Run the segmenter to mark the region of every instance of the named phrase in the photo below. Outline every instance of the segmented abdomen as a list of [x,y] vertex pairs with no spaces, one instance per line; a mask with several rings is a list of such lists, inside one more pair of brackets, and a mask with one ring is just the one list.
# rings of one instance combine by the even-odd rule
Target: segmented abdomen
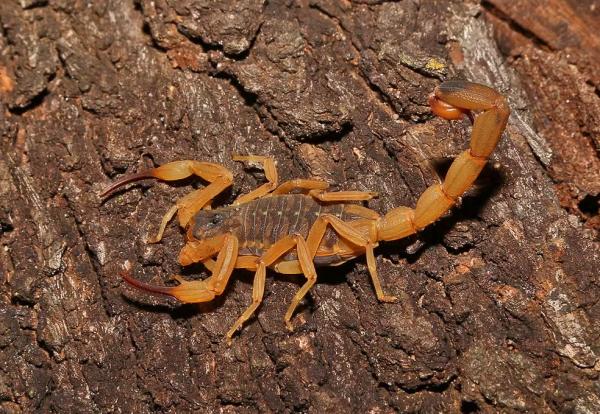
[[241,218],[242,225],[237,234],[241,246],[240,255],[260,255],[270,246],[287,235],[298,234],[306,238],[310,229],[319,215],[329,213],[343,219],[344,204],[322,204],[311,197],[301,194],[292,194],[262,198],[241,206],[239,213]]
[[[213,210],[202,210],[196,216],[192,234],[196,239],[200,240],[229,232],[235,235],[239,242],[239,255],[254,255],[259,256],[274,243],[291,234],[298,234],[306,238],[310,229],[318,217],[323,214],[331,214],[343,220],[351,220],[357,217],[344,211],[345,205],[341,203],[321,203],[310,196],[302,194],[289,194],[261,198],[238,206],[229,206]],[[328,230],[320,246],[333,246],[337,238],[333,231]],[[296,254],[291,253],[291,257]]]

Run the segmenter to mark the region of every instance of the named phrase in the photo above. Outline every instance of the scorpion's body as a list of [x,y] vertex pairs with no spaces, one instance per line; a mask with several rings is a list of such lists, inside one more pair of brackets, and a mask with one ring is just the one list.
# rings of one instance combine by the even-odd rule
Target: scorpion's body
[[[325,214],[329,214],[343,221],[355,221],[365,218],[351,212],[359,207],[355,204],[322,202],[306,194],[285,194],[261,198],[239,205],[232,205],[212,210],[201,210],[193,217],[188,236],[191,240],[201,240],[221,234],[230,233],[237,237],[239,245],[238,256],[262,256],[268,248],[286,236],[297,234],[306,239],[317,218]],[[319,246],[314,262],[318,266],[333,266],[345,263],[356,255],[354,251],[346,252],[345,243],[329,228]],[[298,260],[296,253],[292,250],[271,266],[275,268],[284,268],[278,263]]]
[[[505,98],[490,87],[463,81],[451,81],[442,83],[430,98],[431,111],[446,119],[458,119],[466,114],[474,121],[470,146],[453,161],[442,183],[430,186],[418,199],[415,208],[396,207],[383,216],[355,202],[370,200],[375,193],[355,191],[326,192],[328,184],[320,180],[302,179],[288,181],[278,186],[278,177],[273,158],[257,156],[235,156],[233,160],[263,163],[267,183],[237,198],[231,206],[211,209],[211,200],[233,183],[233,175],[222,165],[189,160],[172,162],[153,169],[122,177],[103,192],[108,195],[125,183],[145,178],[156,178],[168,181],[177,180],[196,175],[207,181],[208,185],[181,198],[164,216],[155,242],[159,241],[168,222],[177,213],[179,224],[187,230],[187,240],[179,256],[180,265],[202,262],[211,272],[211,276],[203,280],[188,281],[177,275],[172,277],[181,283],[171,287],[146,284],[124,273],[124,278],[129,284],[149,292],[171,296],[185,303],[206,302],[223,293],[234,269],[241,268],[255,271],[252,303],[227,332],[228,340],[256,310],[262,300],[267,267],[286,274],[304,274],[307,280],[293,298],[284,318],[289,328],[294,310],[316,281],[315,265],[337,265],[364,254],[377,297],[380,301],[391,302],[396,299],[384,293],[379,280],[373,251],[380,241],[396,240],[414,234],[438,219],[450,209],[477,178],[502,135],[510,112]],[[479,111],[474,118],[470,111]]]

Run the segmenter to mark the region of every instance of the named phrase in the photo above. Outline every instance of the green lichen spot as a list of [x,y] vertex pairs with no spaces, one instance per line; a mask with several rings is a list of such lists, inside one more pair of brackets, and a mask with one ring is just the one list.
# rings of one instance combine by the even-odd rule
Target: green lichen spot
[[434,58],[431,58],[426,64],[425,68],[430,71],[435,72],[443,72],[446,68],[446,67],[445,63]]

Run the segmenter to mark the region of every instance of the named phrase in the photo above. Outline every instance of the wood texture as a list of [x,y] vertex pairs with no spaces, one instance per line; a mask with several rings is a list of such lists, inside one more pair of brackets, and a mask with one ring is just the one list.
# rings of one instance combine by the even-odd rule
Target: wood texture
[[[70,412],[600,412],[600,329],[598,216],[599,79],[597,2],[591,1],[359,1],[309,0],[296,2],[147,0],[59,1],[0,1],[0,412]],[[178,159],[194,159],[222,163],[235,172],[235,187],[217,201],[227,203],[264,180],[261,173],[231,161],[231,154],[265,154],[276,158],[281,180],[316,177],[346,189],[376,191],[382,196],[368,205],[381,213],[401,204],[413,207],[420,194],[442,174],[447,160],[466,149],[470,130],[468,122],[449,122],[432,117],[427,106],[428,94],[445,78],[463,78],[492,85],[508,97],[513,110],[507,131],[481,181],[449,215],[412,239],[383,245],[377,252],[378,270],[388,293],[402,299],[396,304],[378,304],[363,260],[319,271],[318,281],[294,319],[296,332],[287,332],[282,316],[303,279],[268,275],[264,302],[229,348],[223,339],[227,329],[251,301],[251,274],[238,271],[224,297],[204,307],[182,306],[129,289],[117,274],[128,265],[140,280],[163,284],[167,275],[182,271],[175,261],[185,237],[174,224],[168,227],[162,244],[145,245],[174,199],[190,190],[191,180],[172,186],[145,182],[102,203],[98,192],[119,174]],[[185,277],[206,277],[201,267],[191,267]]]

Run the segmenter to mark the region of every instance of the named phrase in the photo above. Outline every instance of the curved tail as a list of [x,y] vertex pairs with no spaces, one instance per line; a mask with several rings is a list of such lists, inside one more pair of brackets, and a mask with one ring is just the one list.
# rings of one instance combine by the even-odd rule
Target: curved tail
[[[466,115],[471,119],[473,123],[470,147],[453,161],[442,184],[435,184],[426,189],[417,201],[415,209],[401,207],[391,210],[378,222],[378,240],[396,240],[413,234],[440,218],[474,182],[485,165],[489,156],[495,148],[507,124],[510,112],[506,98],[495,90],[485,85],[459,80],[445,82],[439,85],[429,99],[432,112],[445,119],[452,120],[459,119]],[[474,118],[471,111],[479,112]]]

